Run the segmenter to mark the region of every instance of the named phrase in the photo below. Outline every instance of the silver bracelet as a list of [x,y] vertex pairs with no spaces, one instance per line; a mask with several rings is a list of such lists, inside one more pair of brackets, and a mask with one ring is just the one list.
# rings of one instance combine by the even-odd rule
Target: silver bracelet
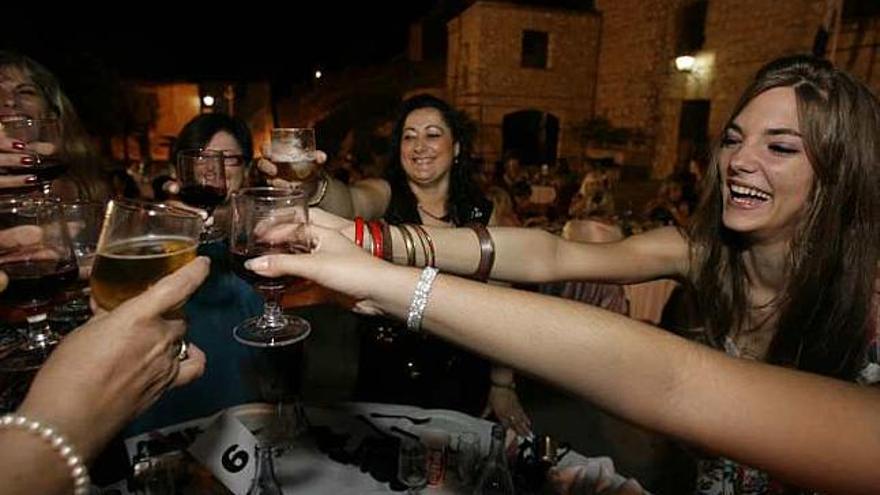
[[418,332],[421,327],[421,323],[433,283],[439,270],[432,267],[425,267],[422,271],[418,282],[415,288],[412,300],[407,315],[407,328],[414,332]]
[[51,427],[37,421],[18,414],[6,414],[0,418],[0,428],[5,427],[22,429],[39,437],[45,441],[60,455],[64,462],[71,470],[75,495],[87,495],[90,490],[90,478],[86,467],[81,458],[77,454],[73,446],[66,437]]

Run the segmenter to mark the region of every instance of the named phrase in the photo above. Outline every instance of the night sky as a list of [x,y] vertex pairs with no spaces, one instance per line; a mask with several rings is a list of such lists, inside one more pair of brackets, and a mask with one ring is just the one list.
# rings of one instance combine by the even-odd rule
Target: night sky
[[[173,6],[143,5],[139,2],[111,2],[101,9],[124,9],[124,13],[101,11],[94,13],[50,11],[55,15],[35,17],[35,6],[6,16],[0,35],[3,48],[12,48],[29,55],[62,74],[78,70],[107,70],[125,78],[153,80],[182,79],[266,79],[295,83],[309,76],[317,67],[327,72],[343,67],[380,63],[404,51],[409,24],[427,13],[435,2],[428,0],[415,0],[403,2],[298,1],[288,2],[239,2],[239,8],[219,7],[220,2],[207,3],[202,12],[190,8],[185,13]],[[57,9],[43,3],[45,9]]]

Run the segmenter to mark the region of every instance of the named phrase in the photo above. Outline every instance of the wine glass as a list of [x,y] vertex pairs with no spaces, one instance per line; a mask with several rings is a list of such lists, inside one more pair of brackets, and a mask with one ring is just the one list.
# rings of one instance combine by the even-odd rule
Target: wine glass
[[267,254],[284,253],[308,253],[311,249],[311,240],[308,228],[308,211],[305,194],[301,191],[269,187],[244,188],[232,196],[232,216],[229,243],[233,267],[238,275],[253,286],[265,299],[262,315],[246,320],[234,328],[234,337],[242,344],[258,347],[273,347],[289,345],[305,339],[311,331],[309,323],[301,317],[283,314],[279,301],[286,288],[306,283],[305,279],[293,275],[275,278],[262,277],[244,267],[246,260]]
[[[200,216],[194,212],[167,205],[122,199],[114,199],[108,203],[103,226],[98,240],[95,259],[90,280],[91,294],[98,306],[110,311],[127,300],[140,294],[165,276],[175,271],[195,258],[203,223]],[[170,317],[182,317],[182,310],[171,311]]]
[[49,326],[48,313],[58,296],[78,279],[78,270],[76,260],[62,213],[60,203],[56,198],[0,198],[0,268],[6,275],[9,281],[5,291],[0,294],[0,303],[9,320],[24,318],[28,322],[25,340],[19,344],[7,347],[0,359],[0,370],[17,372],[34,370],[40,367],[61,337]]
[[68,229],[68,233],[79,268],[78,280],[65,295],[66,302],[56,307],[50,315],[50,321],[58,328],[70,331],[86,321],[93,315],[89,306],[89,281],[105,209],[105,203],[89,201],[75,201],[61,203],[62,213]]
[[[225,200],[227,191],[225,172],[225,159],[223,151],[194,149],[189,149],[178,152],[176,172],[180,187],[179,195],[184,203],[206,210],[209,216],[213,215],[214,209]],[[206,227],[201,237],[202,242],[215,241],[224,235],[212,224]]]
[[60,160],[58,151],[61,141],[61,126],[57,118],[43,118],[41,119],[22,119],[2,122],[0,128],[7,137],[28,144],[30,149],[27,153],[31,155],[33,163],[25,167],[0,167],[0,175],[13,175],[27,174],[36,176],[37,183],[16,188],[5,189],[1,192],[5,195],[28,193],[40,191],[45,195],[49,195],[51,182],[66,171],[67,165]]
[[270,151],[271,159],[277,170],[276,176],[286,181],[296,184],[305,191],[307,198],[312,197],[315,191],[311,190],[317,185],[316,179],[319,169],[316,159],[316,147],[315,132],[313,128],[276,128],[271,131]]
[[417,439],[402,438],[400,445],[398,459],[398,480],[408,487],[407,493],[411,495],[419,493],[421,488],[425,486],[427,479],[426,448]]

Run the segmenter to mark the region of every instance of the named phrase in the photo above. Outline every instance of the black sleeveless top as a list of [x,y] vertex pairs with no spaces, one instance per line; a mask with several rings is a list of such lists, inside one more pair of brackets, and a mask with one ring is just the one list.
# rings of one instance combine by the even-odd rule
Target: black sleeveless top
[[[479,416],[486,404],[490,380],[490,363],[482,358],[458,347],[422,333],[416,334],[408,331],[404,322],[382,317],[363,317],[359,323],[361,345],[358,377],[355,394],[356,400],[414,405],[429,408],[440,408],[457,410]],[[456,227],[475,223],[488,224],[493,208],[492,202],[480,195],[449,208],[448,218]],[[403,223],[422,224],[413,196],[404,194],[395,194],[392,186],[392,196],[384,218],[390,224],[395,225]]]

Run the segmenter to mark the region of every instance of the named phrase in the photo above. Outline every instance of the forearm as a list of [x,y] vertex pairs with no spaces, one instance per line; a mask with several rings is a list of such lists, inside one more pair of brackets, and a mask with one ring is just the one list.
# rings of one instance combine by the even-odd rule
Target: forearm
[[22,430],[6,429],[0,431],[0,477],[3,481],[3,493],[9,495],[54,494],[69,494],[73,492],[73,483],[70,469],[58,454],[46,442],[36,435]]
[[[873,465],[880,456],[880,392],[776,367],[729,358],[723,354],[660,331],[652,327],[597,308],[508,289],[500,289],[441,275],[437,280],[428,303],[423,326],[439,336],[568,389],[631,421],[764,469],[797,484],[834,491],[867,492],[880,484],[880,474]],[[383,310],[404,319],[419,272],[398,268],[382,271],[383,282],[373,289],[374,298]],[[818,397],[829,398],[824,407],[813,407]],[[472,318],[474,314],[491,315],[491,318]]]
[[326,191],[317,206],[331,213],[347,218],[354,218],[356,215],[352,199],[348,185],[328,175],[326,176],[327,184]]

